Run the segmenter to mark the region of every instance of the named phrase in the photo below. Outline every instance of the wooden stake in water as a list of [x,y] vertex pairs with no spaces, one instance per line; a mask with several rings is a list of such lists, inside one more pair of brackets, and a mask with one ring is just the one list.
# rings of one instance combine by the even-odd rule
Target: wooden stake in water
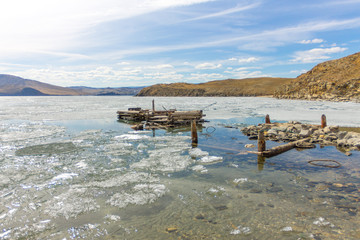
[[191,132],[192,146],[195,147],[197,146],[198,142],[198,136],[197,131],[196,122],[194,119],[191,124]]
[[267,114],[265,118],[265,122],[266,124],[270,124],[271,123],[269,115]]
[[152,103],[152,111],[154,114],[155,110],[155,103],[153,98]]
[[321,117],[321,128],[325,128],[327,125],[326,121],[326,117],[324,113]]
[[263,131],[259,131],[258,136],[258,152],[264,152],[266,149],[266,143],[264,135],[264,132]]

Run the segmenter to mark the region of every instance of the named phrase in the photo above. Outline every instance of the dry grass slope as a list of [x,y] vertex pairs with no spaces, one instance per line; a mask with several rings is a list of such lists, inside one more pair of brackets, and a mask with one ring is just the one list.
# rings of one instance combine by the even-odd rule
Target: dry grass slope
[[213,81],[205,83],[197,84],[180,83],[168,84],[159,84],[148,87],[141,90],[137,96],[269,96],[273,95],[275,90],[280,86],[287,83],[293,79],[287,78],[250,78],[248,79],[232,79]]

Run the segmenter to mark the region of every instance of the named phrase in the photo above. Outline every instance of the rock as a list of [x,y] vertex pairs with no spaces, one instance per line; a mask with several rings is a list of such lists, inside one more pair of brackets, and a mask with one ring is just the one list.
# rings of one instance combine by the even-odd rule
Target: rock
[[351,156],[352,154],[353,153],[346,151],[348,152],[345,152],[346,157],[347,156]]
[[169,233],[176,232],[178,229],[175,227],[169,227],[165,229],[167,230],[166,231]]
[[309,137],[311,134],[312,133],[308,130],[302,129],[301,130],[299,134],[300,137]]
[[247,144],[246,143],[245,148],[254,148],[256,146],[253,144]]

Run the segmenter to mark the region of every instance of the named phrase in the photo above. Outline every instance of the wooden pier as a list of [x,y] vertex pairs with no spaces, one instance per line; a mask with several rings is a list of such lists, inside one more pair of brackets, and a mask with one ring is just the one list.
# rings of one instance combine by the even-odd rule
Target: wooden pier
[[180,126],[185,125],[190,125],[194,120],[198,124],[206,121],[202,118],[206,115],[204,115],[202,110],[186,111],[178,111],[174,109],[160,111],[156,111],[154,105],[152,110],[147,109],[135,108],[130,108],[126,111],[118,111],[117,114],[119,120],[123,120],[128,121],[137,122],[139,123],[133,127],[138,128],[144,127],[149,129],[154,128],[164,128]]

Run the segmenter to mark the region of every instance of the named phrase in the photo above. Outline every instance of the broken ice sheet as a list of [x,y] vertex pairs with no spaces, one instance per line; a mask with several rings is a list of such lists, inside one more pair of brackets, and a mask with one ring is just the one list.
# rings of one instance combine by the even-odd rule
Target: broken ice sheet
[[176,172],[184,170],[190,165],[192,164],[193,160],[187,155],[181,155],[184,150],[183,148],[179,148],[167,147],[169,148],[164,148],[153,150],[148,151],[149,155],[149,158],[143,158],[141,161],[131,164],[131,169],[136,169],[156,171],[165,172]]
[[223,157],[211,156],[205,156],[203,157],[199,160],[198,161],[199,164],[207,165],[210,164],[214,164],[220,162],[224,161],[223,160]]
[[67,219],[76,217],[80,214],[96,210],[101,207],[96,203],[95,199],[91,198],[86,194],[87,190],[86,188],[71,187],[69,190],[55,197],[51,201],[47,202],[45,212],[46,213],[53,217],[57,217],[61,216]]
[[195,165],[197,166],[193,166],[192,169],[194,171],[202,173],[206,173],[209,171],[202,165]]
[[114,194],[107,202],[109,204],[113,206],[116,206],[120,208],[124,208],[128,205],[130,204],[141,205],[153,203],[154,201],[162,196],[166,193],[166,189],[165,185],[161,184],[137,184],[139,185],[135,185],[132,189],[118,193]]

